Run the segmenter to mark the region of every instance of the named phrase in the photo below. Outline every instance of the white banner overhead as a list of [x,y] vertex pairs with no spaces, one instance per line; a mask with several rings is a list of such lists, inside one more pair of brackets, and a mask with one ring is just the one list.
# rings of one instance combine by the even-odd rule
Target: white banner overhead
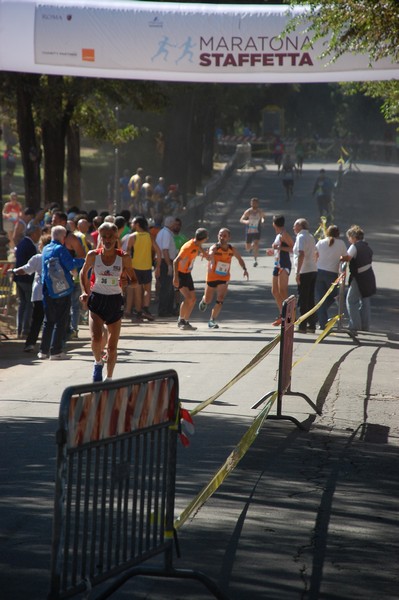
[[368,56],[347,54],[332,63],[320,58],[323,48],[322,42],[313,43],[303,28],[282,36],[291,16],[305,9],[300,7],[289,15],[285,6],[200,4],[99,0],[71,0],[40,2],[33,0],[0,0],[0,70],[37,73],[129,79],[204,82],[258,83],[320,82],[399,79],[399,65],[387,59],[370,65]]

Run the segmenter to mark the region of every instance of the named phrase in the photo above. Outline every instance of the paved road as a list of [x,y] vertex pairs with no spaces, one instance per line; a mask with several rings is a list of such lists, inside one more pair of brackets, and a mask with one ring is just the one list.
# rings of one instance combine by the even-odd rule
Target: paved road
[[[295,337],[292,390],[307,394],[323,411],[318,417],[300,397],[285,397],[283,411],[308,424],[309,432],[301,431],[288,421],[266,422],[252,447],[220,489],[180,530],[181,557],[175,566],[199,568],[216,580],[230,597],[239,600],[396,599],[398,595],[398,448],[399,444],[398,351],[398,307],[399,269],[397,262],[398,209],[397,192],[399,169],[360,165],[361,171],[347,174],[336,208],[336,221],[343,232],[353,221],[363,225],[374,254],[379,293],[373,298],[373,331],[360,337],[360,347],[342,332],[315,346],[316,335]],[[54,434],[60,396],[67,384],[89,380],[92,361],[86,328],[82,328],[79,341],[71,345],[72,360],[60,363],[40,363],[22,352],[22,343],[14,340],[0,345],[1,516],[0,573],[2,596],[7,600],[44,600],[47,591],[55,453]],[[116,376],[127,376],[170,368],[178,370],[182,403],[189,409],[213,395],[248,363],[277,333],[270,325],[276,313],[270,290],[272,259],[263,255],[256,270],[249,256],[244,256],[250,267],[250,282],[243,282],[241,269],[233,268],[233,279],[223,311],[220,330],[208,331],[205,317],[195,309],[192,320],[199,326],[195,334],[179,331],[172,320],[137,326],[124,324]],[[195,418],[196,432],[188,449],[179,449],[176,513],[180,513],[227,458],[257,414],[251,407],[266,392],[276,388],[277,350]],[[238,171],[219,201],[204,217],[213,237],[222,222],[232,228],[233,239],[243,252],[243,227],[237,222],[251,196],[258,195],[268,215],[283,211],[289,223],[304,215],[316,230],[317,216],[311,190],[320,164],[313,164],[296,183],[293,203],[285,203],[281,182],[272,168]],[[114,598],[165,599],[203,599],[211,597],[197,582],[162,582],[140,579],[126,586]],[[204,265],[198,262],[193,275],[201,290],[204,277]],[[264,246],[273,240],[270,217],[264,231]],[[337,165],[322,165],[332,173]]]

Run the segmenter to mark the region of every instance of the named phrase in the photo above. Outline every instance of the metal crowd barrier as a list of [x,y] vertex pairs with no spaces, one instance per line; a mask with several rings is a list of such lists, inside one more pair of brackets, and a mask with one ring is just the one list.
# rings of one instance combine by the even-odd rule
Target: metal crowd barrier
[[[96,586],[96,600],[108,598],[129,579],[137,575],[198,579],[220,600],[229,600],[210,579],[201,572],[187,569],[174,569],[173,563],[176,454],[179,420],[179,387],[177,374],[174,369],[150,374],[101,383],[68,387],[62,395],[56,439],[57,458],[52,545],[50,593],[47,600],[59,600],[83,594],[86,599],[92,597],[91,590]],[[163,554],[163,566],[142,566],[146,561]]]
[[[296,310],[296,298],[292,295],[283,302],[282,309],[282,317],[278,377],[277,401],[276,404],[277,409],[276,414],[268,414],[267,419],[276,419],[289,420],[295,423],[299,428],[303,429],[303,425],[294,417],[290,415],[284,415],[282,412],[282,403],[284,395],[293,395],[302,397],[314,409],[317,414],[322,414],[318,408],[306,394],[299,392],[294,392],[291,390],[294,329]],[[250,408],[256,409],[276,392],[271,390]]]

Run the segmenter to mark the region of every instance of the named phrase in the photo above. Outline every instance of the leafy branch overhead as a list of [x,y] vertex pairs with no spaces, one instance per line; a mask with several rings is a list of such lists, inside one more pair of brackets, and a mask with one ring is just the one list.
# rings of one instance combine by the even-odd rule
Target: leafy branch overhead
[[335,59],[347,52],[351,53],[368,54],[371,60],[375,61],[384,58],[391,58],[392,62],[399,62],[399,3],[395,0],[385,0],[377,2],[373,0],[338,0],[317,2],[316,1],[301,1],[291,2],[292,7],[302,4],[308,7],[307,11],[294,19],[294,24],[301,25],[305,20],[309,22],[308,30],[312,33],[313,39],[326,38],[325,55]]
[[[290,24],[290,29],[303,26],[307,22],[307,31],[311,32],[313,40],[324,39],[326,44],[323,56],[333,61],[348,52],[358,54],[368,55],[371,62],[383,59],[389,59],[394,63],[399,63],[399,0],[361,0],[301,1],[289,2],[292,7],[302,4],[307,6],[308,10],[292,20]],[[382,111],[387,121],[399,122],[399,84],[397,80],[374,82],[368,81],[344,86],[351,91],[359,91],[370,97],[382,99]]]

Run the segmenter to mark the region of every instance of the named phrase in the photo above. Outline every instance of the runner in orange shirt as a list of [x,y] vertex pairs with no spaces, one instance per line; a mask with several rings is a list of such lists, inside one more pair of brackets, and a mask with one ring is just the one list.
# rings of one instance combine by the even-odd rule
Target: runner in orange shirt
[[202,244],[208,239],[208,234],[207,230],[203,228],[198,228],[195,233],[195,237],[184,244],[173,262],[173,283],[174,287],[179,289],[184,299],[180,305],[179,318],[177,323],[179,328],[185,330],[196,330],[197,328],[191,325],[188,320],[195,304],[196,298],[194,289],[194,285],[191,273],[195,259],[199,254],[208,260],[208,253],[202,248]]
[[230,270],[232,258],[235,257],[238,261],[243,270],[244,275],[248,280],[248,273],[243,259],[238,251],[230,243],[231,231],[226,228],[222,228],[218,234],[218,242],[210,247],[209,254],[208,272],[207,274],[205,292],[203,297],[199,304],[199,310],[204,312],[212,300],[216,290],[216,301],[211,313],[211,317],[208,323],[208,327],[212,329],[216,329],[220,326],[215,322],[221,310],[224,300],[228,290],[228,283],[230,279]]

